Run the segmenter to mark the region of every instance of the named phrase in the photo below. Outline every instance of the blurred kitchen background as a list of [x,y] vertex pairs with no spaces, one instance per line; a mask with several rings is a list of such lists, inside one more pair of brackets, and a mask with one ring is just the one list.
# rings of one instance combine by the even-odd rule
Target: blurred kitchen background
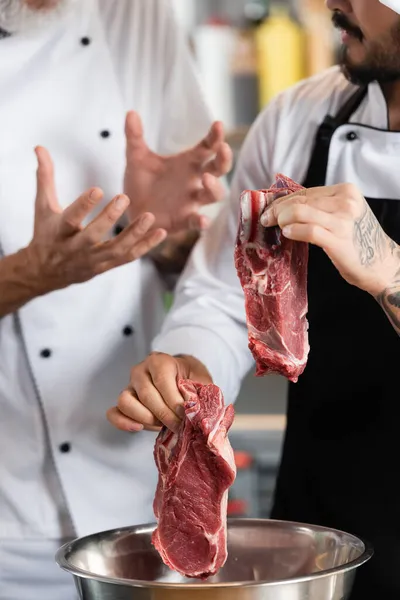
[[260,111],[273,96],[298,81],[321,71],[335,63],[339,44],[339,37],[331,25],[330,12],[326,9],[324,0],[173,0],[178,17],[186,32],[199,68],[206,97],[215,117],[223,121],[232,144],[238,150],[246,133]]
[[[274,95],[300,80],[336,64],[340,39],[331,24],[330,14],[322,0],[173,0],[179,20],[184,28],[198,65],[206,97],[215,117],[224,123],[228,140],[237,156],[246,133],[260,111]],[[230,438],[235,451],[238,475],[230,495],[229,514],[233,516],[269,516],[285,425],[286,381],[280,377],[256,378],[251,372],[244,382],[236,406],[236,419]]]

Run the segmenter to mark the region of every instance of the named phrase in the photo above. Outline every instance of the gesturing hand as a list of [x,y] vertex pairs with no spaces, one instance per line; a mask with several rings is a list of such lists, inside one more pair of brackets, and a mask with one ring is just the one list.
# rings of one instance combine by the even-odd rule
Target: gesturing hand
[[64,210],[59,205],[55,188],[53,166],[49,153],[44,148],[38,147],[36,153],[38,161],[34,232],[33,238],[26,250],[29,264],[42,293],[60,289],[72,284],[83,282],[110,269],[138,259],[161,242],[166,237],[166,232],[160,228],[149,232],[154,222],[154,214],[144,213],[119,235],[111,241],[103,241],[104,237],[129,206],[129,198],[124,195],[117,196],[106,206],[102,212],[84,228],[81,223],[99,203],[103,195],[99,188],[94,188],[86,192]]
[[128,212],[133,219],[142,211],[149,211],[155,215],[155,224],[171,233],[186,229],[204,229],[208,224],[208,219],[197,212],[202,206],[222,200],[225,192],[222,183],[217,179],[228,172],[232,165],[232,153],[230,147],[225,143],[222,124],[218,122],[213,124],[207,136],[191,149],[171,156],[162,156],[150,151],[144,139],[143,128],[139,115],[132,111],[127,114],[125,130],[126,136],[126,166],[124,191],[131,199],[131,205]]
[[386,235],[362,194],[353,184],[340,184],[331,186],[306,189],[276,200],[268,207],[261,218],[261,225],[268,226],[280,225],[283,235],[289,239],[311,243],[321,247],[330,258],[343,277],[350,283],[370,293],[375,297],[385,289],[394,278],[398,269],[398,245]]

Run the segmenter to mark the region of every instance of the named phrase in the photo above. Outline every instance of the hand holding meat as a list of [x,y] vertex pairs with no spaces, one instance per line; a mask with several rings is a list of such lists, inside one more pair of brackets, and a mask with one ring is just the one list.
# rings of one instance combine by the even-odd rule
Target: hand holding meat
[[108,270],[140,258],[165,239],[166,233],[162,228],[149,231],[154,223],[154,215],[147,213],[141,215],[119,235],[110,241],[103,241],[104,237],[126,210],[129,204],[129,198],[124,195],[116,196],[85,228],[81,223],[97,207],[104,193],[97,187],[86,192],[64,210],[59,205],[55,188],[53,166],[49,153],[43,148],[37,148],[36,152],[38,161],[34,232],[33,238],[29,245],[23,252],[23,259],[27,272],[25,281],[32,281],[40,294],[64,288],[72,284],[80,283]]
[[119,429],[126,431],[139,431],[143,429],[157,431],[164,425],[172,431],[177,432],[184,414],[184,401],[177,384],[178,379],[189,379],[204,384],[212,383],[212,379],[204,365],[194,357],[186,356],[175,357],[162,353],[151,353],[142,363],[132,368],[129,387],[120,394],[117,406],[109,409],[107,416],[110,422]]
[[332,186],[312,188],[300,191],[277,200],[267,208],[261,218],[261,223],[267,227],[279,225],[284,236],[292,240],[307,242],[320,246],[327,254],[345,280],[377,297],[395,281],[399,266],[399,246],[385,234],[366,201],[358,189],[350,184],[340,184]]
[[132,201],[128,213],[133,220],[142,211],[149,211],[155,215],[155,224],[171,233],[189,229],[204,229],[208,224],[208,218],[198,213],[201,207],[221,200],[224,195],[224,188],[218,177],[225,175],[230,170],[232,163],[232,153],[230,147],[225,143],[222,124],[218,122],[213,124],[207,136],[191,149],[171,156],[161,156],[151,151],[144,140],[142,124],[138,115],[131,111],[126,118],[126,155],[125,192]]

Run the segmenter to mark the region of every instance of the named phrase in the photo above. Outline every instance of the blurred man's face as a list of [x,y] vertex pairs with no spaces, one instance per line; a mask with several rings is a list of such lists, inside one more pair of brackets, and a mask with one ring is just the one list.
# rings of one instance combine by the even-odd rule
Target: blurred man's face
[[0,0],[0,28],[11,33],[32,31],[46,24],[53,21],[63,15],[71,6],[75,4],[78,0]]
[[326,0],[326,5],[332,12],[333,25],[342,31],[343,50],[342,57],[343,72],[349,80],[357,84],[367,84],[374,80],[384,83],[400,80],[400,15],[383,5],[377,0]]

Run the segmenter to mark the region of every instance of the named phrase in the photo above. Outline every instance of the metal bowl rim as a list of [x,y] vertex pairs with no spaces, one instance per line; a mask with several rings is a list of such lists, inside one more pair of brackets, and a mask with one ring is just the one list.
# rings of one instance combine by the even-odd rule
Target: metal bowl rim
[[289,585],[328,578],[336,574],[345,573],[361,566],[373,556],[374,551],[371,543],[362,538],[338,529],[298,522],[273,519],[241,518],[230,518],[227,522],[245,523],[269,522],[278,525],[292,526],[297,530],[310,530],[310,528],[316,532],[329,532],[347,536],[363,544],[364,550],[360,556],[344,565],[330,568],[317,573],[275,581],[255,581],[204,583],[193,584],[169,583],[163,582],[117,578],[112,578],[96,574],[70,565],[65,557],[66,550],[76,543],[93,538],[101,534],[105,535],[120,532],[131,532],[135,529],[155,529],[157,525],[153,523],[118,528],[92,534],[75,539],[64,544],[59,548],[55,556],[56,563],[62,569],[74,576],[114,585],[141,588],[153,588],[190,590],[195,589],[216,589],[244,587],[268,587]]

